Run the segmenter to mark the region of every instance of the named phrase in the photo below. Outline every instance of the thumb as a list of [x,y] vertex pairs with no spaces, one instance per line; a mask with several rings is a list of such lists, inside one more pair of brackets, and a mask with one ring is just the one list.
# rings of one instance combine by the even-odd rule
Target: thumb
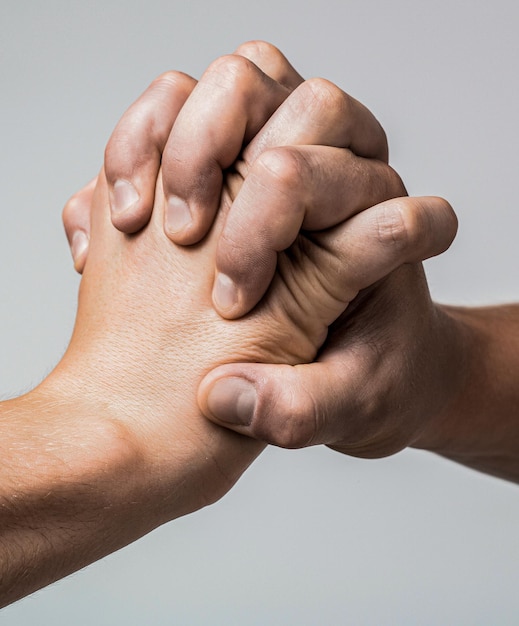
[[[345,416],[354,411],[351,400],[358,397],[357,393],[345,393],[346,382],[341,374],[344,370],[335,363],[317,362],[303,365],[231,364],[218,367],[206,376],[199,387],[198,400],[201,411],[214,422],[242,434],[285,448],[298,448],[322,443],[332,444],[343,439],[347,428]],[[351,379],[348,385],[352,391]]]

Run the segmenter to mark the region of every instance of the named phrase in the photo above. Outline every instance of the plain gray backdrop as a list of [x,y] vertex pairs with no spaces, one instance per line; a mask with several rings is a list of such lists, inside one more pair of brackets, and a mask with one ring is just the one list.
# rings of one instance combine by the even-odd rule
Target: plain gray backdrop
[[[519,12],[516,1],[448,0],[262,1],[222,1],[0,0],[0,138],[2,152],[0,254],[0,390],[5,398],[30,389],[57,363],[67,344],[74,317],[78,278],[74,273],[59,218],[65,199],[98,172],[108,135],[125,109],[158,73],[174,67],[198,77],[210,61],[248,39],[263,38],[278,45],[305,77],[324,75],[369,106],[381,120],[389,136],[392,164],[403,177],[411,194],[441,194],[450,200],[461,219],[458,240],[447,254],[426,264],[432,292],[439,301],[463,304],[502,302],[517,299],[517,188]],[[478,474],[426,453],[408,451],[381,461],[354,460],[323,448],[289,452],[272,449],[262,456],[227,497],[212,507],[165,526],[131,546],[1,612],[1,625],[241,625],[316,624],[460,625],[517,624],[519,619],[519,492],[516,486]]]

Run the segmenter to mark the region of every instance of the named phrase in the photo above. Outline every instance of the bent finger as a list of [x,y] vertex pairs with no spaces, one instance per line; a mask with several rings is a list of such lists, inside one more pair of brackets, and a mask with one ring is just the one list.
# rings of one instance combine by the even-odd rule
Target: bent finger
[[310,336],[320,336],[331,324],[337,320],[361,291],[375,284],[401,266],[408,268],[420,266],[417,262],[443,252],[453,240],[457,227],[456,216],[448,203],[439,197],[400,198],[379,204],[356,215],[334,228],[319,232],[301,233],[295,244],[278,256],[278,269],[269,291],[260,305],[275,310],[279,308],[279,303],[290,304],[290,317]]
[[[454,210],[446,200],[439,196],[394,198],[378,204],[356,215],[343,224],[328,232],[316,235],[316,241],[320,247],[335,258],[337,274],[327,283],[332,292],[343,289],[357,293],[379,281],[403,264],[419,262],[440,254],[449,248],[457,233],[458,223]],[[320,274],[325,277],[326,272]]]
[[216,276],[213,297],[216,310],[226,318],[240,317],[253,308],[265,293],[276,269],[277,254],[294,243],[301,229],[315,231],[330,228],[377,202],[406,193],[401,180],[393,169],[377,160],[360,158],[348,150],[321,146],[290,147],[265,151],[254,163],[228,215],[218,243],[216,259]]
[[296,88],[276,111],[254,139],[244,151],[243,157],[244,165],[249,167],[265,150],[277,146],[300,145],[322,145],[349,149],[358,156],[377,159],[387,163],[388,159],[388,148],[386,134],[375,116],[360,102],[326,79],[314,78],[305,81]]
[[299,86],[304,80],[302,76],[298,73],[279,49],[267,42],[259,40],[242,43],[236,50],[234,54],[242,56],[250,60],[264,72],[268,76],[287,88],[291,91]]
[[68,241],[73,259],[76,271],[81,274],[85,264],[88,253],[90,234],[90,215],[92,199],[97,181],[97,176],[84,187],[70,198],[65,205],[62,212],[62,219]]
[[127,233],[135,232],[144,226],[149,220],[153,206],[156,181],[164,148],[178,114],[196,83],[194,79],[180,72],[170,71],[159,76],[127,111],[120,120],[110,138],[105,151],[105,168],[109,189],[110,204],[113,224],[120,230]]

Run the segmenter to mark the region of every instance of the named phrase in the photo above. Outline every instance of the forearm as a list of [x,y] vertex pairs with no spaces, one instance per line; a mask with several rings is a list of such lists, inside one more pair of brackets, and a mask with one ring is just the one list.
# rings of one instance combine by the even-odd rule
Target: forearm
[[456,327],[459,359],[455,366],[463,371],[459,389],[440,417],[415,445],[435,452],[453,460],[487,473],[519,482],[519,305],[508,305],[499,307],[473,308],[441,307]]
[[0,404],[0,456],[0,606],[5,605],[73,572],[132,542],[162,524],[212,503],[224,495],[261,451],[264,445],[211,424],[200,413],[194,401],[197,375],[190,370],[176,377],[161,375],[160,365],[164,366],[164,354],[150,375],[140,360],[114,357],[115,347],[107,348],[108,341],[93,347],[76,340],[81,346],[68,351],[58,367],[38,388],[25,396]]
[[0,484],[0,605],[8,604],[82,567],[136,539],[157,524],[157,518],[143,498],[143,491],[137,483],[141,462],[136,448],[128,438],[125,429],[116,423],[93,414],[76,399],[75,403],[42,390],[36,390],[26,396],[0,404],[2,473]]

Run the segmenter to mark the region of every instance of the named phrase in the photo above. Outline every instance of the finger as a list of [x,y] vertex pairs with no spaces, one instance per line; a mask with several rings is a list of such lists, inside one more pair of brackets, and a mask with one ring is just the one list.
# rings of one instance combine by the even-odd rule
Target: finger
[[348,150],[321,146],[292,147],[267,150],[262,153],[252,166],[228,215],[218,243],[213,299],[217,311],[226,318],[240,317],[254,307],[266,291],[276,270],[277,254],[294,243],[301,229],[315,231],[332,227],[373,204],[406,193],[401,180],[393,169],[377,160],[360,158]]
[[[318,233],[309,233],[303,245],[294,246],[294,252],[280,255],[279,260],[281,283],[297,298],[298,306],[293,314],[303,329],[318,322],[327,327],[338,318],[360,291],[370,287],[404,264],[412,264],[439,254],[446,250],[454,239],[457,228],[457,219],[449,203],[438,197],[400,198],[386,201],[354,216],[337,227]],[[271,295],[272,303],[276,294]]]
[[401,198],[387,201],[359,213],[336,227],[318,232],[302,232],[293,246],[278,255],[276,273],[270,289],[261,304],[276,315],[288,314],[293,323],[308,337],[324,337],[327,328],[338,318],[361,291],[371,286],[404,264],[412,264],[443,252],[453,240],[457,227],[456,216],[448,203],[441,198],[427,197],[423,198]]
[[214,62],[204,74],[180,113],[164,150],[163,163],[163,182],[167,203],[165,219],[165,231],[173,241],[183,244],[191,244],[200,240],[207,232],[213,220],[220,198],[223,176],[222,172],[234,162],[245,144],[252,138],[289,94],[289,90],[264,73],[252,62],[240,55],[229,55]]
[[[278,287],[288,291],[297,302],[297,306],[292,312],[292,317],[304,328],[310,328],[318,324],[327,327],[336,320],[359,293],[390,274],[395,269],[405,264],[415,263],[441,253],[447,249],[454,239],[457,228],[457,220],[452,208],[445,200],[435,197],[401,198],[386,201],[359,213],[335,228],[316,233],[302,234],[304,239],[279,256],[276,283]],[[275,304],[276,290],[269,292],[270,306]]]
[[[336,217],[315,226],[320,229],[334,225],[352,213],[352,206],[343,200],[352,193],[352,176],[342,181],[342,167],[333,170],[341,159],[338,152],[315,151],[312,162],[296,151],[293,146],[316,145],[345,148],[360,156],[386,162],[388,155],[386,136],[381,126],[368,109],[334,85],[323,79],[314,79],[301,84],[277,110],[246,149],[236,168],[245,182],[230,210],[219,246],[213,298],[216,310],[224,317],[233,318],[243,315],[255,305],[265,292],[275,269],[276,253],[293,243],[300,226],[312,229],[313,216]],[[382,178],[383,193],[378,196],[374,193],[380,187],[373,176],[369,187],[358,171],[358,190],[364,193],[364,201],[357,201],[356,211],[405,192],[403,185],[393,171],[388,169],[399,182],[387,193],[387,176]],[[281,159],[279,151],[268,153],[276,146],[292,146]],[[304,208],[314,202],[314,212]],[[306,224],[300,219],[306,214]],[[327,209],[320,213],[323,204]]]
[[285,448],[299,448],[323,443],[332,444],[345,438],[348,417],[357,413],[355,398],[360,397],[361,382],[346,374],[351,370],[343,363],[336,363],[332,361],[292,366],[282,365],[239,363],[221,366],[212,371],[203,379],[198,392],[198,404],[205,416],[217,424],[262,441]]
[[240,45],[236,50],[234,54],[242,56],[250,60],[264,72],[268,76],[282,85],[286,87],[291,91],[300,85],[304,80],[298,72],[293,67],[279,49],[267,42],[257,40],[255,41],[250,41]]
[[[353,353],[351,363],[340,352],[329,348],[322,353],[320,362],[299,366],[250,364],[234,364],[222,366],[209,373],[201,383],[198,394],[198,403],[203,413],[213,421],[237,431],[283,447],[300,447],[318,443],[337,444],[350,438],[341,416],[359,416],[369,413],[369,408],[358,404],[368,372],[373,371],[373,363],[359,368],[357,353]],[[445,200],[435,197],[393,199],[360,213],[331,231],[315,234],[316,246],[325,252],[325,258],[316,256],[315,252],[300,256],[296,268],[299,283],[304,286],[299,294],[291,289],[305,309],[296,324],[308,323],[308,317],[321,321],[331,324],[341,313],[341,300],[346,306],[358,293],[386,276],[402,264],[422,260],[440,253],[450,245],[456,233],[457,221],[453,210]],[[367,440],[362,419],[351,419],[362,434],[358,441]],[[355,445],[348,447],[349,453],[366,456],[369,452],[361,444],[357,451]],[[371,357],[380,360],[376,353]]]
[[92,198],[97,181],[97,176],[84,187],[67,201],[62,213],[62,218],[74,263],[74,267],[78,273],[82,273],[86,260],[88,252],[90,233],[90,215]]
[[155,187],[163,150],[179,111],[196,84],[194,79],[182,73],[172,71],[159,76],[127,111],[117,125],[108,143],[105,153],[105,168],[109,189],[112,222],[119,229],[127,233],[136,232],[148,222],[153,207]]
[[335,147],[347,148],[359,156],[378,159],[387,163],[388,159],[387,139],[383,128],[371,112],[358,101],[324,78],[315,78],[306,81],[298,86],[272,116],[258,135],[244,151],[243,160],[245,166],[249,166],[267,149],[278,146],[297,145],[325,145]]
[[[458,224],[455,212],[447,201],[438,197],[404,197],[386,201],[356,215],[338,227],[316,235],[314,241],[332,260],[328,271],[319,272],[324,290],[328,289],[332,297],[339,298],[351,291],[350,301],[362,290],[374,284],[405,263],[415,263],[440,254],[447,250],[456,236]],[[311,264],[305,261],[309,272]]]

